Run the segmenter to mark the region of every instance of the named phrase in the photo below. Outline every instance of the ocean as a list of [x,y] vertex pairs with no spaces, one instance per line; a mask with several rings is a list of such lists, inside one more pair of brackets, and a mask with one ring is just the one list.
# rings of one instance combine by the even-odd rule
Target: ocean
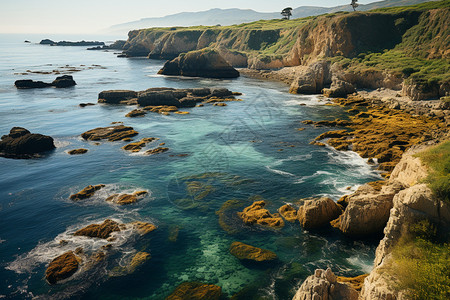
[[[87,51],[85,47],[52,47],[37,44],[44,36],[30,36],[31,43],[24,43],[26,36],[0,35],[0,135],[7,134],[13,126],[25,127],[33,133],[49,135],[55,139],[56,150],[40,158],[25,160],[0,158],[0,298],[23,299],[36,297],[58,299],[165,299],[180,283],[193,281],[219,285],[228,298],[240,292],[240,299],[291,299],[301,282],[317,268],[330,268],[339,275],[354,276],[370,272],[378,240],[350,240],[331,227],[315,231],[304,231],[298,223],[288,223],[280,230],[244,225],[235,213],[263,198],[272,214],[285,203],[296,205],[301,198],[326,196],[336,200],[367,182],[380,179],[379,173],[354,152],[339,152],[329,147],[320,147],[308,144],[318,135],[331,129],[301,124],[302,120],[328,120],[347,117],[341,107],[325,105],[328,101],[315,95],[292,95],[285,84],[245,77],[229,80],[171,77],[156,75],[164,61],[141,58],[117,58],[116,51]],[[124,115],[135,107],[129,106],[96,105],[80,108],[79,103],[96,103],[100,91],[118,89],[144,90],[153,87],[191,88],[200,87],[223,87],[242,94],[242,101],[230,102],[224,107],[208,105],[184,110],[191,114],[166,116],[154,113],[138,118],[128,118]],[[165,153],[149,156],[129,153],[121,149],[125,142],[86,142],[79,135],[92,128],[109,126],[113,122],[122,122],[138,131],[137,140],[146,137],[155,137],[171,150]],[[81,267],[70,279],[51,286],[45,280],[45,269],[51,260],[64,252],[82,247],[87,256],[109,243],[113,246],[110,254],[98,265]],[[124,230],[112,241],[72,236],[73,232],[89,224],[102,222],[107,218],[123,223],[138,221],[151,222],[159,228],[142,238]],[[229,247],[234,240],[273,251],[279,256],[275,264],[261,266],[243,263],[229,253]],[[54,70],[71,73],[77,83],[75,87],[63,89],[16,90],[14,80],[31,79],[50,82],[60,75],[31,73]],[[150,194],[137,203],[126,206],[117,206],[104,200],[109,194],[145,190]],[[92,199],[73,203],[68,197],[87,185],[106,184]],[[151,258],[134,271],[121,272],[139,250],[150,253]],[[225,211],[222,219],[232,231],[225,231],[217,213],[227,200],[234,200],[235,205]],[[86,154],[71,156],[66,151],[83,147],[89,150]],[[80,40],[84,37],[66,37],[55,40]]]

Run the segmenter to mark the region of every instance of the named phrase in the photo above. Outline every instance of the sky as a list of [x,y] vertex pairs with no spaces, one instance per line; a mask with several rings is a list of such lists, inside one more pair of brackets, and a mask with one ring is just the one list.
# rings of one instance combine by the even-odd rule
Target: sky
[[[270,12],[281,11],[284,7],[315,6],[321,6],[328,7],[349,4],[352,0],[304,0],[290,1],[280,0],[276,1],[268,0],[187,0],[104,0],[0,0],[0,33],[62,33],[73,34],[88,33],[95,34],[113,25],[150,17],[160,17],[171,14],[189,11],[201,11],[216,8],[232,8],[251,9],[262,12]],[[364,5],[378,0],[360,0],[357,2]]]

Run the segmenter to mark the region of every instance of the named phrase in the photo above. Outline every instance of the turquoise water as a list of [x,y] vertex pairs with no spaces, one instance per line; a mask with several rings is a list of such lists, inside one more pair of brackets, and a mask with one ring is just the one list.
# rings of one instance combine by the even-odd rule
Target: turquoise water
[[[164,77],[155,74],[165,62],[138,58],[132,59],[117,58],[113,52],[87,51],[82,47],[52,47],[23,43],[23,37],[3,36],[0,40],[0,134],[7,134],[14,125],[54,137],[58,149],[42,158],[29,160],[0,159],[0,297],[23,299],[38,296],[57,298],[110,299],[163,299],[179,284],[185,281],[198,281],[219,285],[229,297],[244,289],[242,299],[251,299],[248,295],[270,299],[290,299],[299,283],[316,268],[330,267],[340,275],[357,275],[370,270],[376,245],[375,241],[356,241],[347,239],[334,230],[328,229],[312,232],[304,231],[298,223],[287,223],[280,231],[244,225],[236,217],[236,212],[251,204],[254,199],[265,199],[272,213],[286,203],[294,203],[303,197],[328,196],[335,200],[366,182],[378,179],[378,173],[356,154],[309,145],[313,138],[329,129],[304,125],[299,122],[306,119],[320,120],[346,116],[339,107],[324,106],[325,101],[315,96],[290,95],[286,85],[243,77],[234,80]],[[177,88],[208,87],[223,87],[243,93],[241,102],[229,102],[227,107],[208,106],[186,109],[191,114],[166,116],[150,113],[142,118],[126,118],[125,114],[134,107],[97,105],[80,108],[79,103],[96,102],[98,93],[110,89],[142,90],[161,86]],[[69,280],[51,287],[44,280],[45,268],[53,258],[64,252],[82,246],[88,255],[109,242],[71,236],[74,231],[94,222],[102,222],[106,217],[125,223],[138,220],[155,223],[159,229],[144,237],[138,237],[129,231],[121,232],[113,243],[112,253],[104,262],[90,269],[84,267]],[[104,127],[116,121],[132,126],[140,133],[137,138],[158,137],[171,151],[153,156],[131,154],[122,150],[123,142],[102,142],[98,145],[81,140],[80,133],[96,127]],[[15,80],[27,78],[51,82],[57,75],[19,75],[28,70],[37,71],[64,68],[67,64],[83,70],[72,74],[78,86],[66,89],[16,90],[13,84]],[[239,241],[276,252],[280,259],[276,264],[261,266],[243,264],[227,252],[232,241]],[[130,192],[147,189],[150,195],[134,205],[118,207],[103,200],[109,195],[118,192]],[[153,257],[133,273],[118,277],[113,275],[118,266],[126,265],[137,251],[147,251]],[[107,184],[92,200],[74,203],[68,199],[69,195],[91,184]],[[232,235],[221,228],[216,212],[227,200],[238,199],[243,206],[226,211],[226,222],[233,230]],[[209,192],[204,198],[189,194],[186,185],[193,182]],[[87,147],[89,153],[71,157],[65,151]],[[61,239],[68,240],[67,246],[58,244]],[[182,158],[176,154],[190,154]],[[305,126],[305,131],[295,130]]]

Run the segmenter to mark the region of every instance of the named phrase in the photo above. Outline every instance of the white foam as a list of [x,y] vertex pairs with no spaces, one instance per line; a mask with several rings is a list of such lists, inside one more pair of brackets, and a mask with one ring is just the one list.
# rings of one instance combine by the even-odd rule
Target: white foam
[[266,166],[266,169],[273,173],[278,174],[284,176],[290,176],[294,177],[297,176],[291,173],[280,170],[274,169],[269,166]]

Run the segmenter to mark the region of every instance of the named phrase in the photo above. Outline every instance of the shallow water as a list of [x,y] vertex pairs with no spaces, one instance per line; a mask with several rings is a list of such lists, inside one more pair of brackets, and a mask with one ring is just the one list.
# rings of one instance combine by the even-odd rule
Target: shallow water
[[[131,59],[117,58],[113,52],[87,51],[82,47],[52,47],[23,43],[23,38],[9,36],[0,38],[0,134],[7,134],[12,126],[20,126],[55,138],[58,149],[42,158],[29,160],[0,159],[0,287],[0,297],[21,298],[37,296],[56,298],[111,299],[163,299],[179,284],[185,281],[198,281],[220,285],[228,297],[244,289],[243,299],[250,299],[248,295],[270,299],[290,299],[299,283],[316,268],[330,267],[340,275],[358,275],[371,269],[376,241],[352,241],[330,229],[313,232],[302,230],[298,224],[287,223],[282,230],[274,230],[243,226],[234,213],[251,204],[253,199],[266,199],[271,213],[281,206],[310,196],[328,196],[335,200],[366,182],[379,178],[378,173],[355,153],[308,145],[312,139],[328,129],[304,125],[299,122],[306,119],[319,120],[346,116],[339,107],[324,106],[325,101],[313,96],[291,95],[283,84],[242,77],[234,80],[164,77],[155,75],[164,62],[139,58]],[[97,105],[79,108],[79,102],[96,102],[99,91],[111,89],[141,90],[162,86],[177,88],[206,87],[223,87],[243,93],[241,102],[229,102],[227,107],[208,106],[186,109],[191,114],[163,116],[152,112],[141,118],[125,118],[125,114],[134,107]],[[121,232],[113,243],[113,253],[100,265],[90,270],[77,272],[72,280],[51,287],[44,280],[45,267],[56,255],[82,246],[88,254],[108,242],[71,236],[74,231],[94,222],[102,222],[106,217],[125,223],[138,220],[153,222],[159,229],[144,237],[139,237],[129,231]],[[113,121],[121,121],[139,131],[137,138],[158,137],[165,146],[170,148],[169,152],[152,156],[130,154],[122,150],[123,142],[102,142],[98,145],[81,140],[80,134],[92,128],[108,126]],[[77,87],[64,89],[16,90],[13,84],[15,80],[27,78],[51,82],[57,75],[20,75],[15,73],[63,68],[67,65],[78,67],[81,71],[73,73]],[[276,252],[279,257],[278,264],[261,267],[243,264],[227,252],[232,241],[240,241]],[[135,205],[118,207],[103,200],[117,191],[130,192],[145,189],[150,194]],[[146,250],[153,257],[133,273],[112,278],[116,266],[125,265],[136,252]],[[92,200],[75,203],[67,198],[89,184],[107,184]],[[242,206],[226,212],[226,219],[234,230],[231,235],[220,227],[217,212],[226,200],[238,199]],[[187,192],[188,184],[193,182],[206,192],[202,195]],[[77,156],[69,156],[65,151],[86,147],[90,152]],[[61,239],[69,241],[67,245],[58,244]],[[169,156],[178,154],[190,154],[185,157]]]

